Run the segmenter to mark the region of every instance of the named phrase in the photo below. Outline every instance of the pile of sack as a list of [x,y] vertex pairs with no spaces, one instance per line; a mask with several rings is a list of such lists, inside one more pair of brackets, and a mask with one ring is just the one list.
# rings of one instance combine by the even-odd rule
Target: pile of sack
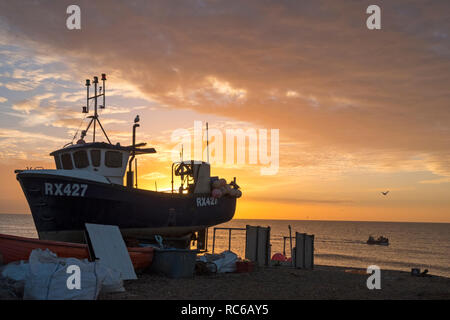
[[236,263],[238,260],[238,256],[234,253],[230,251],[225,251],[219,254],[206,254],[197,257],[197,263],[203,263],[206,267],[209,273],[221,273],[236,272]]
[[234,197],[239,198],[242,196],[242,192],[240,191],[238,186],[233,182],[229,184],[227,184],[226,180],[222,178],[220,179],[214,180],[212,183],[212,197],[217,198],[227,195]]
[[99,261],[92,262],[71,258],[61,258],[49,250],[34,249],[31,253],[28,261],[13,262],[0,268],[0,279],[7,281],[8,287],[17,298],[37,300],[68,300],[72,299],[81,300],[96,300],[100,292],[104,293],[121,292],[125,291],[121,277],[121,273],[105,266]]

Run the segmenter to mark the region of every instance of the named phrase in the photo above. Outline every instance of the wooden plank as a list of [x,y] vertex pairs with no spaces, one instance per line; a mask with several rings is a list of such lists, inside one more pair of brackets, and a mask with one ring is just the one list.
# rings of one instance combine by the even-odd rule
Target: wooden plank
[[252,226],[246,225],[246,237],[245,258],[255,262],[258,266],[262,266],[269,265],[270,257],[270,228],[261,227],[257,226]]
[[296,231],[296,245],[295,260],[295,264],[294,264],[296,268],[304,268],[305,266],[305,237],[306,235],[302,233],[297,233]]
[[96,258],[97,258],[106,266],[121,272],[121,280],[132,280],[137,279],[128,251],[119,229],[118,226],[93,224],[86,223],[85,226]]
[[247,225],[246,228],[246,239],[245,254],[245,258],[252,261],[256,261],[257,256],[256,251],[257,244],[256,241],[257,234],[256,231],[256,227],[251,226]]
[[305,240],[305,268],[308,269],[313,269],[314,262],[313,258],[314,252],[314,235],[306,235]]
[[262,266],[266,265],[267,255],[267,246],[266,246],[268,238],[268,232],[267,228],[265,228],[259,227],[257,233],[258,231],[258,245],[257,243],[258,248],[257,265]]

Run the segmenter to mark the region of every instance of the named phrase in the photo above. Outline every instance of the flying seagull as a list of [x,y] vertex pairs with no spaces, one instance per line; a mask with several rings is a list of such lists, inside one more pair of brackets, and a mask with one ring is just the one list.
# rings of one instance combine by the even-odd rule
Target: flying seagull
[[384,192],[380,192],[385,196],[390,192],[388,191]]

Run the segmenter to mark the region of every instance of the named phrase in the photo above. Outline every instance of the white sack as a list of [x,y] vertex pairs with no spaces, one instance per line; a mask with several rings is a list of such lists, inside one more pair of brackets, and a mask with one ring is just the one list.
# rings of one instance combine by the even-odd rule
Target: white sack
[[[90,262],[86,260],[82,261],[74,258],[58,258],[57,255],[48,250],[34,249],[30,255],[29,260],[29,271],[25,284],[24,299],[53,300],[92,300],[96,299],[101,288],[102,283],[106,276],[106,268],[102,267],[98,262]],[[68,278],[74,275],[74,273],[67,273],[67,268],[72,265],[79,266],[80,272],[80,288],[75,288],[69,289],[68,283],[74,283]]]

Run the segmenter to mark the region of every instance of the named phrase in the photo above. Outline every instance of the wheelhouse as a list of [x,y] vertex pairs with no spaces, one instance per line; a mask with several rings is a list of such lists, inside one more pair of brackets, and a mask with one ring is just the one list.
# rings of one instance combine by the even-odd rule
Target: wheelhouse
[[129,157],[133,153],[155,153],[156,151],[152,148],[143,150],[131,147],[127,147],[100,142],[94,143],[86,143],[71,145],[53,152],[50,155],[54,157],[56,168],[60,170],[78,170],[89,171],[103,176],[108,179],[111,183],[123,185],[124,176],[126,171]]

